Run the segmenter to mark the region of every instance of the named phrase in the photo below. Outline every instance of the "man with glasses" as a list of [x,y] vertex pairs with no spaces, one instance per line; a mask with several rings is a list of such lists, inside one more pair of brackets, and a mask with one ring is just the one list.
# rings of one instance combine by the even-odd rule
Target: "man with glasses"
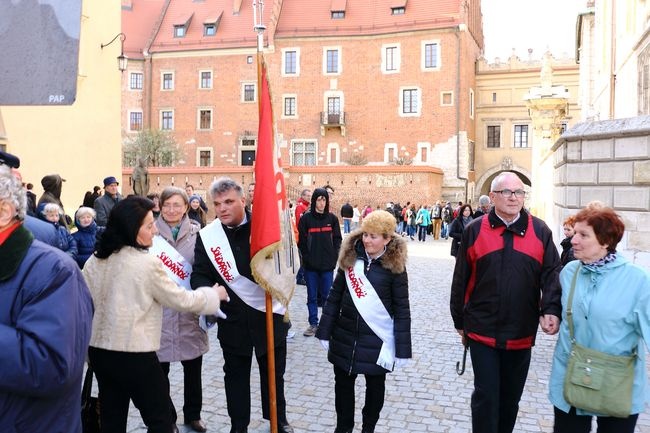
[[553,241],[551,231],[543,221],[527,213],[523,208],[526,194],[522,180],[514,172],[502,172],[492,181],[490,196],[494,206],[487,215],[470,223],[463,233],[453,276],[450,305],[454,325],[464,344],[469,346],[474,374],[474,390],[471,401],[473,433],[511,433],[515,425],[519,403],[527,375],[538,324],[546,334],[558,333],[561,310],[560,298],[561,292],[558,277],[560,266],[558,253]]

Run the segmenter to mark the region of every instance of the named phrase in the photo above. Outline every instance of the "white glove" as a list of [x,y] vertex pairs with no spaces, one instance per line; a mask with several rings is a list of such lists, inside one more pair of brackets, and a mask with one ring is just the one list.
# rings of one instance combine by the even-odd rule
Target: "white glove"
[[329,340],[319,340],[323,348],[327,351],[329,350]]
[[410,360],[411,359],[405,358],[396,358],[395,361],[395,368],[397,368],[401,369],[406,367]]
[[226,314],[221,311],[223,310],[219,309],[218,309],[215,314],[218,318],[225,319],[227,318]]

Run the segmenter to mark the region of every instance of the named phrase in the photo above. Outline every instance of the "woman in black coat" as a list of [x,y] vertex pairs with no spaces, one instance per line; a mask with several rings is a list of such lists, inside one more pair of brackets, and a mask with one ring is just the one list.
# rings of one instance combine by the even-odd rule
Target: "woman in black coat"
[[337,275],[326,302],[316,336],[328,350],[328,360],[334,365],[335,383],[335,404],[337,415],[336,433],[352,432],[354,425],[354,384],[358,374],[364,374],[366,381],[365,405],[363,409],[363,433],[373,433],[384,403],[385,377],[395,366],[403,367],[411,356],[410,313],[406,267],[407,249],[405,241],[395,233],[395,218],[389,213],[378,209],[364,218],[361,229],[351,233],[343,243],[339,257]]
[[455,257],[459,249],[461,241],[462,234],[465,227],[473,220],[472,214],[472,207],[468,204],[464,204],[460,209],[457,217],[453,221],[449,229],[449,236],[452,238],[451,249],[450,251],[451,255]]

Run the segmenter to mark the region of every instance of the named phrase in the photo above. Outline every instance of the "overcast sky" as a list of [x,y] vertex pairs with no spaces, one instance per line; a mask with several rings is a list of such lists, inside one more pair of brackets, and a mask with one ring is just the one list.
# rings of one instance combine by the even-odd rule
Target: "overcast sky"
[[575,26],[578,13],[586,11],[586,0],[481,0],[485,45],[484,56],[489,62],[493,62],[495,57],[499,57],[503,61],[510,57],[514,47],[518,56],[523,59],[528,58],[528,49],[533,48],[533,58],[540,58],[548,48],[555,57],[561,57],[563,53],[567,53],[571,57],[575,57]]

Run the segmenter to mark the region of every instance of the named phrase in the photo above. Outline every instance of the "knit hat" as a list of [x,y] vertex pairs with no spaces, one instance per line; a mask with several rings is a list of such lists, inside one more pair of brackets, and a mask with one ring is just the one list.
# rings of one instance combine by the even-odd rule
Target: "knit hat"
[[193,195],[189,197],[188,203],[190,203],[194,200],[200,201],[198,202],[200,203],[201,201],[200,196],[195,194],[193,194]]
[[363,219],[361,230],[367,233],[375,233],[390,236],[395,232],[396,226],[396,220],[394,215],[384,210],[375,210]]

